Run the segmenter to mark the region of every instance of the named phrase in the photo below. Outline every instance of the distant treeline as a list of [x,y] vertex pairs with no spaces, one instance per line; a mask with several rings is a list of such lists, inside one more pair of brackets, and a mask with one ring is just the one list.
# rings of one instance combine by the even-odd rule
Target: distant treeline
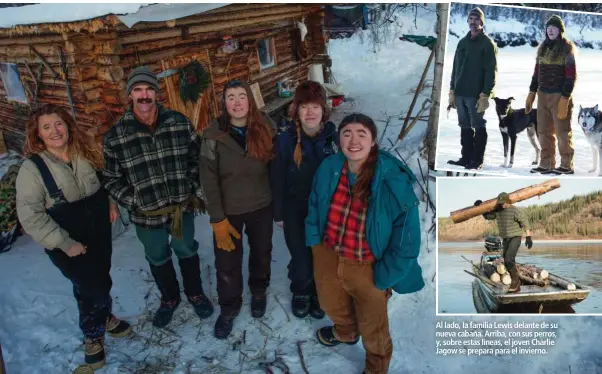
[[[576,196],[568,200],[542,205],[533,205],[521,208],[534,232],[534,237],[552,239],[565,239],[574,238],[582,239],[602,237],[602,190],[585,195]],[[490,235],[498,235],[498,230],[495,221],[488,221],[481,217],[476,218],[454,225],[450,218],[440,218],[438,222],[439,240],[444,241],[478,240]]]
[[[541,10],[492,6],[477,4],[470,4],[454,3],[450,9],[451,16],[467,16],[471,9],[478,6],[484,11],[486,19],[485,30],[487,30],[487,20],[514,19],[526,25],[525,31],[520,33],[510,32],[488,33],[495,41],[499,48],[529,45],[535,48],[545,37],[544,31],[546,21],[554,14],[559,14],[551,10]],[[560,15],[563,19],[567,28],[577,28],[581,33],[588,29],[602,29],[602,15],[590,14],[583,14],[565,13]],[[536,4],[527,3],[519,5],[551,9],[574,10],[602,13],[602,4]],[[578,48],[591,49],[602,49],[602,41],[588,41],[581,38],[573,41]]]

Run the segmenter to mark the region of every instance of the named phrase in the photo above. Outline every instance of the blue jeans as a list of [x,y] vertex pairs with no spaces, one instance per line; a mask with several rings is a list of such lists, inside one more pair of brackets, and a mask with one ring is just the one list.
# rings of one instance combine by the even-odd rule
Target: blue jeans
[[155,228],[153,229],[141,227],[136,224],[136,233],[138,238],[144,246],[146,258],[149,263],[155,266],[159,266],[164,264],[170,260],[172,255],[171,248],[179,259],[190,257],[197,255],[199,244],[194,238],[195,232],[194,219],[194,215],[190,213],[184,213],[183,217],[182,234],[182,239],[176,239],[172,237],[169,241],[170,232],[169,228]]
[[473,128],[471,129],[485,128],[486,124],[486,120],[484,118],[484,113],[477,113],[476,109],[476,105],[478,101],[478,98],[472,97],[456,96],[456,103],[459,126],[462,128]]

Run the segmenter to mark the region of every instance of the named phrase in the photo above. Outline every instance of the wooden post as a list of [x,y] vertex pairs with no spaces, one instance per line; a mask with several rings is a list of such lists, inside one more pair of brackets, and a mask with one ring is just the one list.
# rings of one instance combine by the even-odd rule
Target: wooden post
[[66,89],[70,107],[72,116],[74,119],[76,118],[74,106],[71,91],[70,85],[68,80],[67,67],[63,57],[62,49],[59,45],[58,48],[60,63],[60,65],[66,86]]
[[6,374],[6,369],[4,359],[3,360],[2,347],[0,343],[0,374]]
[[52,73],[54,78],[57,79],[58,79],[59,76],[43,57],[37,52],[33,46],[30,46],[31,51],[36,55],[48,70]]
[[42,63],[40,63],[38,70],[37,79],[38,85],[37,83],[36,90],[34,96],[33,104],[34,106],[37,105],[39,94],[41,83],[43,70],[44,68],[44,64]]
[[431,106],[429,120],[424,142],[424,155],[428,162],[429,169],[435,170],[435,159],[436,153],[438,128],[440,105],[440,100],[443,90],[443,67],[446,41],[447,37],[448,14],[449,10],[449,3],[436,3],[437,15],[436,35],[437,39],[435,47],[435,57],[434,76],[432,93],[431,97],[433,101]]
[[[509,194],[510,198],[510,203],[514,203],[528,199],[532,197],[542,195],[560,187],[560,183],[559,179],[552,179],[545,182],[520,189]],[[478,206],[473,206],[454,211],[450,213],[451,218],[454,223],[459,223],[492,211],[497,207],[497,197],[483,202]]]
[[435,49],[433,48],[430,55],[418,85],[404,122],[398,138],[402,139],[414,107],[418,97],[422,89],[423,84],[435,54]]

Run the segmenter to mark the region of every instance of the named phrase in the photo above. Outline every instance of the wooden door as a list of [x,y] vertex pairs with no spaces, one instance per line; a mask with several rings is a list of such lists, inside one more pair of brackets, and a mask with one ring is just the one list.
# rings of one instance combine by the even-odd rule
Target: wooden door
[[198,61],[207,71],[209,75],[209,85],[200,95],[196,103],[188,102],[184,103],[180,97],[179,88],[179,74],[174,74],[165,78],[165,86],[167,91],[168,103],[165,104],[169,109],[177,111],[187,116],[190,120],[195,128],[200,133],[207,127],[212,119],[218,117],[218,110],[215,98],[211,70],[211,66],[208,51],[197,54],[165,60],[161,60],[163,70],[182,68],[194,60]]

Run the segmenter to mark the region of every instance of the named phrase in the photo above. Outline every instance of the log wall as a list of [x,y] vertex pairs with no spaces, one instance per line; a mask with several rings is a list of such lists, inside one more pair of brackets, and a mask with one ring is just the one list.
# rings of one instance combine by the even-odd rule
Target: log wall
[[[141,22],[128,29],[124,24],[87,31],[71,32],[69,27],[53,28],[64,32],[37,34],[6,36],[0,39],[0,62],[17,63],[30,105],[8,103],[0,81],[0,129],[4,130],[7,147],[21,152],[26,119],[32,109],[38,71],[40,64],[39,53],[54,72],[44,67],[39,86],[38,104],[51,103],[70,108],[66,87],[70,88],[77,123],[99,139],[123,113],[129,102],[125,91],[127,74],[137,66],[148,65],[156,73],[163,71],[163,67],[188,56],[203,54],[209,56],[207,69],[211,72],[211,104],[206,106],[213,117],[221,106],[221,97],[225,83],[232,79],[241,79],[253,84],[258,81],[265,103],[276,96],[276,83],[284,79],[305,80],[311,63],[321,62],[326,49],[323,34],[323,16],[320,6],[299,4],[234,4],[208,12],[166,22]],[[256,46],[257,40],[274,37],[276,52],[276,66],[260,71]],[[304,18],[308,31],[306,39],[307,57],[299,60],[293,50],[293,36],[297,22]],[[230,54],[219,53],[225,36],[239,40],[239,50]],[[170,107],[166,91],[165,80],[160,79],[162,91],[158,100]],[[66,75],[62,75],[60,50],[67,68]]]

